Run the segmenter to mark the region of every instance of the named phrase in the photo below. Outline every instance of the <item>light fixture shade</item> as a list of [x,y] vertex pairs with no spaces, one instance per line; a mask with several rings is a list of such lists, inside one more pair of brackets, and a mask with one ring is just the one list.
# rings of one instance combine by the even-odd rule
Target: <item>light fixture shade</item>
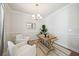
[[42,19],[42,16],[39,14],[35,14],[37,15],[33,14],[32,17],[32,19],[38,20]]
[[32,19],[37,20],[39,20],[43,18],[38,12],[39,12],[38,8],[39,10],[38,6],[39,8],[39,4],[35,4],[36,8],[37,8],[36,11],[38,13],[36,13],[32,15]]
[[37,14],[38,17],[40,17],[40,14]]
[[35,15],[33,13],[32,18],[33,19],[35,19]]

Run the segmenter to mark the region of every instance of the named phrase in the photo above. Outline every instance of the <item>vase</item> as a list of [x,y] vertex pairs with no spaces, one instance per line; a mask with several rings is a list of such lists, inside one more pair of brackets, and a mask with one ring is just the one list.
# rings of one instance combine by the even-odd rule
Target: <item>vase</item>
[[46,34],[43,35],[46,37]]

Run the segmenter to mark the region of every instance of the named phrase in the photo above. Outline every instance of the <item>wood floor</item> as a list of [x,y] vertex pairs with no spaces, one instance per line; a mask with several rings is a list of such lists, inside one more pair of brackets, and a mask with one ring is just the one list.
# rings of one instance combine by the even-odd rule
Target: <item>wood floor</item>
[[40,44],[38,44],[36,52],[37,52],[37,56],[75,56],[79,56],[79,53],[72,51],[68,49],[57,44],[52,45],[54,46],[54,50],[51,51],[46,55],[45,51],[45,47],[44,47]]
[[[79,56],[79,53],[72,51],[64,47],[57,44],[52,45],[55,47],[54,50],[50,51],[50,53],[48,53],[48,55],[45,54],[44,51],[45,47],[44,47],[40,44],[39,43],[36,49],[36,55],[38,56]],[[8,52],[6,52],[5,51],[4,56],[8,56]],[[40,49],[40,47],[41,47],[41,48]]]

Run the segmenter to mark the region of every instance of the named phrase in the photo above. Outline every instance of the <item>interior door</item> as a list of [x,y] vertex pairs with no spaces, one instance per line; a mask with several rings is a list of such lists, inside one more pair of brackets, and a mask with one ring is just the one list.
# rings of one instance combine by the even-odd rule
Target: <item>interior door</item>
[[2,55],[3,51],[4,44],[3,46],[4,42],[3,40],[4,38],[4,23],[3,25],[4,21],[3,19],[4,15],[3,10],[3,6],[0,2],[0,57]]

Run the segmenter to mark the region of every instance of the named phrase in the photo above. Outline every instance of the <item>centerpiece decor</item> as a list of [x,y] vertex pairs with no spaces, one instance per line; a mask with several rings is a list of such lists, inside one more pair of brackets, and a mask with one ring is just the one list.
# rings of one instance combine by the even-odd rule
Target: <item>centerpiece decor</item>
[[40,33],[40,34],[44,34],[45,38],[46,37],[48,29],[47,31],[47,29],[45,25],[42,25],[42,27]]

